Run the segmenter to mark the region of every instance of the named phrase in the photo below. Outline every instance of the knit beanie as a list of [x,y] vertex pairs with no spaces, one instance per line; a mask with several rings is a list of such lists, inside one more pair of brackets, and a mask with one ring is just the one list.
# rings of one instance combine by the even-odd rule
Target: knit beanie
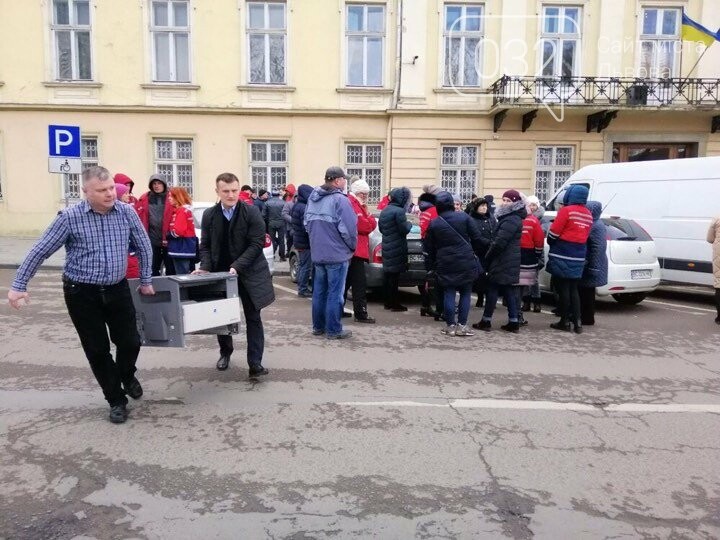
[[511,200],[513,202],[517,202],[521,200],[522,198],[521,194],[516,190],[512,189],[503,193],[503,198],[507,198]]
[[441,187],[436,185],[424,185],[423,188],[423,192],[431,194],[436,196],[441,192],[443,191]]
[[540,206],[540,202],[538,197],[533,195],[534,196],[528,196],[526,199],[526,204],[530,205],[533,204],[539,206]]
[[117,199],[121,199],[121,197],[127,193],[128,193],[129,189],[127,185],[116,183],[115,186]]
[[369,185],[365,180],[359,179],[352,183],[350,187],[350,191],[355,194],[360,193],[369,193],[370,189]]

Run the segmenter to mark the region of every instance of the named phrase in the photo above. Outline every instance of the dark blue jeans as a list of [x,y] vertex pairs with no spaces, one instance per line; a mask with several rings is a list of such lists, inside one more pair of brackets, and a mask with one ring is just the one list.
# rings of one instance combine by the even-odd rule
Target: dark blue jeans
[[444,289],[444,308],[443,312],[447,326],[455,325],[455,300],[456,292],[459,292],[460,297],[459,301],[457,323],[464,326],[467,324],[470,308],[472,287],[473,283],[471,282],[458,287],[448,287]]
[[172,260],[176,275],[182,275],[189,274],[191,267],[192,263],[192,259],[188,258],[173,258]]
[[344,289],[349,262],[330,264],[314,264],[314,273],[312,307],[312,318],[313,330],[324,330],[327,336],[333,336],[341,333],[343,329],[341,321],[344,299]]
[[494,283],[490,283],[487,293],[483,316],[483,320],[491,321],[499,295],[503,296],[507,305],[509,322],[518,322],[518,298],[517,287],[508,285],[501,285]]
[[298,256],[297,281],[297,289],[299,294],[310,294],[310,289],[309,285],[311,274],[312,264],[311,257],[311,253],[309,249],[302,250],[297,250]]

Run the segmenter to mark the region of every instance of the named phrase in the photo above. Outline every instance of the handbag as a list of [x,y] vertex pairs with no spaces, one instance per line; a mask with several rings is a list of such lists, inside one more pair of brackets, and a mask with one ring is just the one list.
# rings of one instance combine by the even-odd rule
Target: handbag
[[195,259],[198,249],[198,241],[197,237],[170,237],[168,240],[167,249],[168,255],[173,258]]

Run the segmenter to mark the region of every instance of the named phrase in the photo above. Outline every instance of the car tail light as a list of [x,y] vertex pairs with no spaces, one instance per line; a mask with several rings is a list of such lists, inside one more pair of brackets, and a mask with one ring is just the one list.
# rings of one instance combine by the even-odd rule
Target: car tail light
[[269,234],[267,234],[266,233],[265,238],[264,248],[268,248],[268,247],[272,246],[272,242],[271,238]]
[[608,290],[612,291],[620,291],[625,290],[625,287],[621,286],[616,286],[618,287],[613,287]]
[[372,263],[381,264],[382,262],[382,244],[378,244],[374,249],[372,253],[372,257],[371,261]]

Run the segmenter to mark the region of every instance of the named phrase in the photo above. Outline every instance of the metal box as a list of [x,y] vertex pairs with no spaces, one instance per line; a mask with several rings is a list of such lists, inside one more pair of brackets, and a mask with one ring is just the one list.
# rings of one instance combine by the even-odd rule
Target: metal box
[[152,296],[141,295],[138,290],[140,283],[138,279],[129,280],[133,301],[136,311],[138,329],[143,345],[159,347],[184,347],[186,334],[238,334],[241,317],[241,304],[238,293],[237,279],[234,274],[222,272],[205,274],[153,277],[152,284],[156,294]]

